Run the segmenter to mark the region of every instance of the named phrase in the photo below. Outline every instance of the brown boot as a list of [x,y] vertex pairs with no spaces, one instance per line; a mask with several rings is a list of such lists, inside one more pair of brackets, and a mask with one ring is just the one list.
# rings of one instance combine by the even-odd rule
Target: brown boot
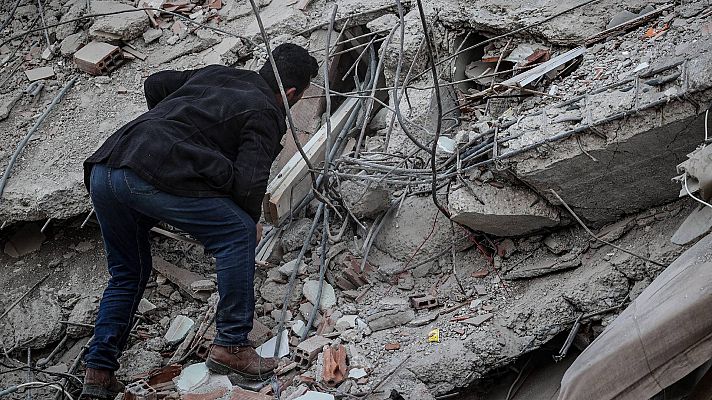
[[225,346],[213,345],[210,350],[206,363],[207,367],[213,372],[224,375],[234,372],[246,378],[254,380],[263,380],[269,378],[273,373],[278,364],[277,360],[273,358],[261,358],[252,347],[246,346]]
[[123,393],[125,388],[123,384],[116,379],[113,371],[89,368],[86,369],[83,389],[81,394],[79,397],[80,400],[98,399],[103,400],[113,400],[118,393]]

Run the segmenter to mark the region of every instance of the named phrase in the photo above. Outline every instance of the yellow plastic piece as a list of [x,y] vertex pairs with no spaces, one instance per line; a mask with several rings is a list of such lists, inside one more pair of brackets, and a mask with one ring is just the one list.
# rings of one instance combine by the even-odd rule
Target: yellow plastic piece
[[440,341],[440,332],[438,328],[434,328],[436,329],[431,330],[428,335],[428,342],[433,343],[439,343]]

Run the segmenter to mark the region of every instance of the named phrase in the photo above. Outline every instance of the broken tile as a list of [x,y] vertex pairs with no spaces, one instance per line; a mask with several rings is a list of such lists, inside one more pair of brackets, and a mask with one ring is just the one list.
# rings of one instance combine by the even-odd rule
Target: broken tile
[[56,76],[52,67],[41,67],[39,68],[35,68],[30,70],[26,70],[25,73],[30,82],[39,80],[46,79]]
[[[274,357],[274,353],[277,342],[277,337],[275,336],[260,346],[255,349],[256,351],[261,357],[268,358]],[[280,344],[278,357],[280,358],[289,355],[289,336],[286,330],[282,332]]]
[[471,325],[478,326],[479,326],[493,317],[493,314],[482,314],[484,315],[479,315],[475,317],[464,320],[463,322]]

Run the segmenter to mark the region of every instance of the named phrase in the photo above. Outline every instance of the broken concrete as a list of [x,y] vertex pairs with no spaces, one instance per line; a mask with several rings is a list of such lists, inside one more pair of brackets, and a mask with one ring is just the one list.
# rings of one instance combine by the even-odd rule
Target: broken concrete
[[339,188],[342,197],[351,211],[357,218],[373,218],[387,210],[390,205],[391,195],[391,191],[384,185],[367,185],[352,181],[344,181]]
[[[26,299],[9,312],[0,326],[0,337],[2,337],[3,346],[7,349],[18,347],[25,348],[42,349],[59,340],[64,328],[60,321],[62,319],[63,311],[59,304],[56,293],[45,290],[40,291]],[[15,298],[21,295],[28,288],[23,288],[21,292],[11,298]],[[6,306],[10,305],[9,301]]]
[[[404,261],[416,256],[415,261],[426,258],[441,251],[453,241],[450,229],[450,224],[447,220],[437,209],[432,206],[432,199],[428,197],[420,197],[412,196],[406,198],[403,202],[398,213],[390,213],[374,243],[377,248],[387,253],[392,257]],[[455,233],[458,243],[463,243],[462,236]]]
[[144,11],[116,1],[105,0],[107,1],[95,1],[91,2],[91,12],[96,14],[103,13],[109,13],[121,11],[129,11],[119,14],[97,17],[91,26],[88,34],[94,39],[102,41],[111,41],[122,40],[127,41],[140,37],[149,25],[149,19],[147,15]]
[[529,189],[507,186],[499,188],[486,184],[480,186],[474,186],[463,187],[454,191],[450,196],[450,204],[453,220],[476,230],[499,236],[515,236],[527,234],[540,230],[558,225],[560,221],[558,210],[544,201]]
[[91,326],[95,320],[99,307],[99,296],[91,296],[80,299],[73,308],[67,320],[69,323],[66,329],[67,335],[71,338],[80,338],[82,337],[91,336],[93,332]]
[[[322,310],[330,309],[337,304],[337,301],[334,289],[329,283],[324,282],[322,286],[321,295],[319,303]],[[316,304],[317,297],[320,285],[318,281],[306,280],[303,287],[303,293],[305,298],[313,304]]]
[[78,32],[68,36],[63,40],[60,45],[60,52],[62,56],[67,57],[72,55],[82,47],[86,41],[86,35],[82,32]]

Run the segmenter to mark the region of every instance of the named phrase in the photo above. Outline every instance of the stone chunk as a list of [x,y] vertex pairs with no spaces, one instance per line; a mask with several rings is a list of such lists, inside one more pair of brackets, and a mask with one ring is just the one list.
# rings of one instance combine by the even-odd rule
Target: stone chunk
[[[24,348],[43,349],[52,343],[60,340],[63,326],[59,322],[62,318],[62,310],[55,294],[43,289],[27,298],[6,314],[0,326],[0,337],[7,346],[22,343]],[[30,285],[23,287],[14,294],[5,293],[2,295],[14,300],[28,289]]]
[[[322,310],[331,308],[337,304],[336,295],[332,286],[328,282],[323,282],[323,286],[320,301],[320,306]],[[313,304],[316,304],[317,295],[319,290],[319,282],[315,280],[306,280],[303,289],[304,297]]]
[[451,194],[450,201],[453,220],[474,229],[498,236],[514,236],[527,234],[545,228],[556,226],[560,222],[558,210],[544,201],[538,198],[537,194],[528,189],[507,186],[499,189],[489,185],[484,185],[471,188],[476,191],[477,197],[474,196],[468,187],[462,187]]
[[[79,300],[72,310],[68,319],[69,322],[81,324],[92,324],[94,321],[98,312],[99,304],[99,298],[96,296],[90,296]],[[79,338],[91,335],[92,331],[91,327],[68,324],[66,331],[68,336],[71,338]]]
[[145,11],[136,8],[116,1],[91,1],[91,12],[96,14],[101,13],[108,13],[120,11],[132,11],[119,14],[98,17],[92,25],[89,32],[93,38],[104,41],[116,41],[120,40],[127,41],[134,39],[142,35],[145,30],[149,27],[149,19]]
[[195,281],[190,284],[191,289],[195,292],[199,292],[203,291],[212,292],[216,290],[216,283],[209,279],[204,279],[202,280]]
[[368,325],[374,332],[406,324],[415,318],[415,312],[411,309],[395,309],[391,310],[387,310],[375,313],[367,318]]
[[223,398],[232,392],[233,386],[228,375],[211,374],[204,362],[198,364],[194,364],[184,369],[178,377],[174,378],[175,386],[182,395],[181,399],[216,399]]
[[25,73],[27,77],[31,82],[39,80],[51,78],[55,76],[53,68],[48,66],[49,67],[45,67],[35,68],[30,70],[26,70]]
[[144,32],[142,36],[143,36],[145,43],[147,44],[159,39],[163,34],[163,31],[160,29],[148,29],[148,30]]
[[294,399],[295,400],[333,400],[336,398],[332,395],[327,393],[312,391],[307,391],[306,393]]
[[463,322],[470,325],[479,326],[493,317],[493,314],[489,313],[489,314],[478,315],[478,316],[464,320]]
[[[288,277],[290,276],[297,265],[297,261],[296,259],[286,263],[278,268],[279,271],[283,276]],[[307,265],[302,261],[299,266],[298,271],[298,275],[304,275],[307,271]]]
[[150,371],[162,366],[163,358],[159,352],[145,349],[142,344],[138,344],[123,352],[122,356],[119,359],[119,364],[122,366],[117,370],[116,375],[118,379],[126,381],[131,381],[140,376],[144,376]]
[[338,319],[335,326],[337,331],[341,332],[345,331],[349,329],[352,329],[356,327],[356,321],[358,317],[357,315],[345,315]]
[[339,189],[344,200],[356,217],[363,218],[372,218],[389,208],[391,192],[383,185],[374,185],[366,186],[353,181],[343,181],[340,186]]
[[187,335],[194,325],[194,321],[188,317],[181,315],[177,315],[174,319],[164,337],[168,345],[175,345],[183,341]]
[[61,55],[67,57],[72,55],[81,48],[84,43],[84,32],[77,32],[66,37],[60,44],[60,51]]
[[548,255],[532,262],[522,263],[504,275],[504,278],[512,280],[536,277],[559,271],[575,268],[581,265],[581,261],[578,253],[572,252],[559,257]]
[[83,71],[93,75],[102,75],[107,74],[117,68],[123,61],[123,54],[118,47],[105,43],[93,41],[83,47],[74,54],[74,61],[78,68]]

